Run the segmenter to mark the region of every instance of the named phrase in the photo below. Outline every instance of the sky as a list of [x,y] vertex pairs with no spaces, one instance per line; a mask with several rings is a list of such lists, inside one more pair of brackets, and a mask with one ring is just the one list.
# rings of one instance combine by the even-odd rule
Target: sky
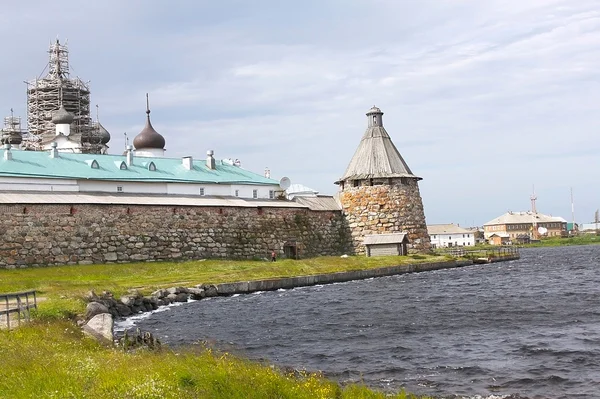
[[145,92],[149,93],[153,125],[166,139],[167,156],[205,158],[207,150],[213,149],[217,158],[240,158],[243,168],[262,174],[267,166],[276,180],[284,176],[328,195],[339,190],[333,182],[342,176],[367,126],[366,111],[375,104],[384,111],[384,126],[413,173],[423,178],[420,187],[427,223],[455,223],[465,226],[481,225],[508,211],[527,211],[531,208],[530,197],[535,187],[538,211],[572,221],[571,189],[577,223],[590,222],[600,205],[600,0],[312,0],[294,1],[266,0],[176,1],[106,0],[98,2],[32,0],[2,4],[0,32],[5,39],[0,68],[0,112],[26,117],[26,87],[24,81],[40,77],[46,65],[48,45],[57,38],[68,43],[72,75],[90,82],[93,104],[99,104],[100,120],[112,135],[109,153],[123,153],[126,135],[132,140],[145,123]]

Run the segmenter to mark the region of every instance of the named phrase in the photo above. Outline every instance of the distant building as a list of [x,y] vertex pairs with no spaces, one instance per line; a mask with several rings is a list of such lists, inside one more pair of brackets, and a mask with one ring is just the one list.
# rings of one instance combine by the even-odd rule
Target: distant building
[[533,212],[510,212],[510,211],[484,224],[484,238],[493,244],[499,241],[498,239],[491,241],[490,238],[494,235],[503,239],[503,243],[521,241],[528,237],[531,239],[536,239],[544,237],[549,237],[562,236],[567,234],[567,221],[560,217],[555,217]]
[[291,184],[289,188],[285,191],[288,199],[292,199],[299,196],[306,197],[316,197],[319,192],[313,189],[308,187],[301,184]]
[[579,229],[578,231],[582,233],[596,233],[596,231],[600,231],[600,223],[584,223],[580,225],[579,224]]
[[472,231],[453,224],[435,224],[433,225],[428,225],[427,230],[430,237],[432,248],[439,248],[463,246],[475,246],[475,232]]

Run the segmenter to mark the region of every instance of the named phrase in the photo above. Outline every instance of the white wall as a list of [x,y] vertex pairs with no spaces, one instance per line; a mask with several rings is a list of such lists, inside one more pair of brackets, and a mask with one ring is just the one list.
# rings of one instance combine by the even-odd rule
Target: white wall
[[[200,195],[200,189],[204,188],[204,196],[235,196],[235,191],[238,190],[238,198],[253,199],[253,190],[257,190],[257,199],[269,199],[271,190],[275,191],[280,187],[276,185],[246,185],[214,184],[186,183],[148,182],[90,180],[45,179],[41,178],[30,178],[0,177],[0,190],[4,190],[74,192],[102,192],[115,193],[119,192],[128,193],[159,194],[192,195]],[[121,186],[121,192],[117,188]]]
[[79,187],[77,184],[76,180],[58,179],[21,178],[15,177],[0,177],[0,190],[15,191],[52,191],[75,192],[79,191]]
[[475,242],[474,233],[451,233],[447,234],[440,234],[430,235],[431,243],[435,245],[436,248],[440,248],[452,246],[452,247],[459,246],[474,246]]
[[167,193],[167,184],[159,182],[149,182],[145,183],[139,182],[115,181],[84,180],[83,180],[78,181],[81,192],[107,192],[114,193],[119,192],[117,187],[122,187],[122,192],[129,193],[163,194]]

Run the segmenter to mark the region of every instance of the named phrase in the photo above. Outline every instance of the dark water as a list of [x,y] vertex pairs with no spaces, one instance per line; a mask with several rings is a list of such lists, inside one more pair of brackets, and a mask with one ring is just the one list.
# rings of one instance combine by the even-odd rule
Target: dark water
[[467,397],[516,394],[530,398],[600,398],[600,245],[522,250],[522,259],[518,261],[296,289],[198,301],[155,314],[136,323],[140,328],[154,332],[164,341],[171,344],[189,343],[204,339],[253,359],[265,359],[278,365],[320,371],[340,381],[360,381],[379,389],[397,389],[402,386],[415,393],[449,397],[456,395]]

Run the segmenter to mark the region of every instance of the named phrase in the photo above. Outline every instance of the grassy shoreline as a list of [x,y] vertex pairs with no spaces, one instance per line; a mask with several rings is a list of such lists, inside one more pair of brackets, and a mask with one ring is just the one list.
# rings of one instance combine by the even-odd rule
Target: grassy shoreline
[[177,263],[159,262],[97,265],[80,265],[40,268],[0,270],[0,293],[35,289],[44,300],[39,303],[39,310],[33,323],[12,331],[0,330],[0,346],[5,367],[0,368],[0,397],[7,398],[33,397],[38,398],[182,398],[418,398],[403,392],[392,395],[374,391],[361,385],[342,386],[315,373],[286,373],[275,368],[241,359],[194,345],[178,349],[165,348],[159,352],[147,351],[125,352],[115,348],[106,348],[84,336],[72,320],[85,309],[84,294],[91,290],[100,291],[109,290],[118,296],[133,288],[147,294],[156,289],[174,286],[191,286],[202,283],[218,283],[278,277],[286,277],[366,269],[403,264],[439,262],[450,259],[444,256],[415,255],[404,257],[326,257],[303,260],[281,260],[276,262],[252,261],[226,261],[212,260]]

